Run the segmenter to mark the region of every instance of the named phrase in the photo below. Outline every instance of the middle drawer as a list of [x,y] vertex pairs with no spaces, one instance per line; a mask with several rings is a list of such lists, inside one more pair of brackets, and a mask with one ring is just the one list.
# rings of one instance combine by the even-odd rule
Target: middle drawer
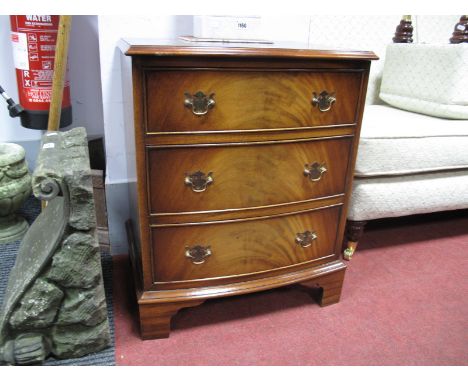
[[148,181],[149,193],[149,209],[151,214],[193,212],[246,208],[289,203],[344,193],[349,153],[352,137],[340,137],[340,138],[286,142],[257,142],[253,144],[227,144],[195,146],[147,148]]

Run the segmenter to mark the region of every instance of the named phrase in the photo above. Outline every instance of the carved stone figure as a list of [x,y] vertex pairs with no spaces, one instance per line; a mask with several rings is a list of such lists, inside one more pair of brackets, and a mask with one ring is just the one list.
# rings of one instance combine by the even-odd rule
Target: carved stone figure
[[21,146],[11,143],[0,143],[0,243],[5,243],[15,241],[21,239],[29,228],[28,224],[24,218],[15,213],[22,205],[31,193],[31,179],[25,158],[25,151]]
[[22,241],[14,267],[11,272],[0,316],[0,364],[31,364],[40,363],[50,354],[57,358],[73,358],[104,349],[111,343],[99,250],[95,231],[96,222],[91,178],[85,128],[76,128],[66,132],[51,132],[44,135],[32,181],[32,189],[37,198],[48,201],[47,206],[36,219]]

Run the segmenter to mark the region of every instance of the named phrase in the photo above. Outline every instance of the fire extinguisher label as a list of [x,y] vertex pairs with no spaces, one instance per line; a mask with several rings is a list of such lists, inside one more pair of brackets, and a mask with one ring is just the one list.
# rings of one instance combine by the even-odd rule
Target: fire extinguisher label
[[[12,40],[19,92],[19,96],[20,102],[25,109],[37,111],[48,111],[51,98],[52,88],[52,82],[55,53],[55,47],[59,20],[59,16],[45,15],[20,15],[16,16],[10,16],[12,27]],[[66,75],[62,107],[70,106],[70,84]]]
[[16,68],[22,70],[29,70],[28,48],[27,41],[27,37],[26,33],[12,32],[11,37],[13,48],[13,55],[14,63]]

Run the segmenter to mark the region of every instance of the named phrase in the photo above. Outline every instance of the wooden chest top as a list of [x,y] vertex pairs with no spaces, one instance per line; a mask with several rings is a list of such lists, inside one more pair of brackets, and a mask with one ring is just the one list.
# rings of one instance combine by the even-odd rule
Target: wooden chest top
[[175,40],[165,40],[146,38],[128,38],[120,40],[119,47],[124,54],[131,56],[143,55],[154,56],[212,56],[225,57],[276,58],[285,57],[290,58],[356,60],[377,60],[378,58],[373,52],[369,51],[350,50],[341,48],[332,48],[328,46],[322,46],[297,42],[280,42],[272,44],[248,44],[230,43],[195,43],[184,41],[179,39]]

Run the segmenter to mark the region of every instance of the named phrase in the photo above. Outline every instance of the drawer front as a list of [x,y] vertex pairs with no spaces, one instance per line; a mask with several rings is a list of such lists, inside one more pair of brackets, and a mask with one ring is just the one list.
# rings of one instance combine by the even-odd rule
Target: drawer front
[[[357,108],[362,73],[352,72],[268,71],[262,72],[257,71],[196,70],[192,71],[146,71],[146,119],[148,132],[182,132],[292,128],[355,123],[357,118]],[[320,96],[325,90],[331,97]],[[314,92],[316,100],[313,104]],[[333,103],[331,96],[335,98]]]
[[248,274],[281,268],[331,255],[333,251],[341,206],[337,206],[315,211],[298,213],[291,215],[245,221],[176,227],[160,227],[152,229],[153,260],[154,282],[165,282],[191,280]]
[[171,213],[248,208],[294,202],[344,193],[351,137],[283,143],[275,143],[247,145],[227,145],[148,149],[148,164],[149,204],[151,213]]

